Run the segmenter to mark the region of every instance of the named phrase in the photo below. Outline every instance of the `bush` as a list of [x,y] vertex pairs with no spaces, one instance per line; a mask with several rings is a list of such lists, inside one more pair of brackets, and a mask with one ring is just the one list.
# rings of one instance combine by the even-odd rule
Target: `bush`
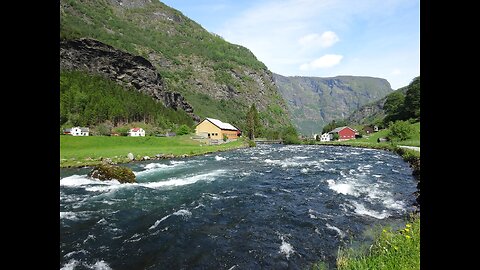
[[225,134],[223,134],[223,140],[225,143],[228,139],[228,136]]
[[414,130],[411,126],[408,121],[396,121],[389,124],[389,128],[390,130],[387,136],[392,141],[402,141],[410,139],[413,135]]
[[191,133],[191,129],[186,125],[184,124],[182,125],[178,128],[176,133],[178,134],[176,135],[183,135]]

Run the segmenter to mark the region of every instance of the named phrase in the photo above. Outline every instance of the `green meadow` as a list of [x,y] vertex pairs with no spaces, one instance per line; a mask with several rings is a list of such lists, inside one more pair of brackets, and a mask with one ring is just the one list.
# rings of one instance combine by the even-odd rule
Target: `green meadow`
[[185,155],[196,155],[245,147],[245,142],[242,138],[236,141],[218,145],[207,145],[198,141],[192,140],[191,135],[186,135],[171,137],[157,137],[149,136],[145,137],[105,136],[89,136],[85,137],[77,136],[60,135],[60,167],[70,167],[91,166],[101,163],[102,158],[110,158],[113,162],[120,163],[124,163],[129,161],[127,157],[128,153],[132,153],[137,161],[145,156],[153,157],[157,154],[180,156]]

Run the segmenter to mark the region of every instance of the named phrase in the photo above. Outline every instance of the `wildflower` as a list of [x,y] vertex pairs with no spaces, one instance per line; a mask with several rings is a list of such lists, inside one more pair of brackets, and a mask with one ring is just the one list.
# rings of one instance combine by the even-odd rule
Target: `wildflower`
[[406,224],[406,227],[409,228],[411,227],[411,224]]
[[386,233],[386,230],[384,229],[381,231],[384,233]]
[[409,229],[407,228],[404,230],[407,232],[409,232]]
[[412,238],[408,235],[406,235],[404,236],[408,239]]

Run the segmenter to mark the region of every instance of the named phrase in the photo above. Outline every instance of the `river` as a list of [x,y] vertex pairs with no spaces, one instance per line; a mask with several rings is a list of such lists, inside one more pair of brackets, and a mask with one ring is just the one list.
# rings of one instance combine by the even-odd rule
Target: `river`
[[301,146],[261,145],[256,147],[181,159],[139,162],[127,164],[136,174],[137,184],[120,184],[116,181],[101,182],[87,177],[88,169],[60,169],[60,269],[306,269],[314,262],[323,261],[334,267],[338,247],[364,236],[365,230],[379,224],[397,224],[405,222],[415,200],[416,183],[409,165],[396,154],[382,150],[335,146]]

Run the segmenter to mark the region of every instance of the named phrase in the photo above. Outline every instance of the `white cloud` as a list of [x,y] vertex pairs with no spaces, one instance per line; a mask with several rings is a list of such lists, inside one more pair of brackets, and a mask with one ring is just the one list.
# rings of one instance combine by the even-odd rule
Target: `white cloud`
[[343,57],[342,55],[331,54],[327,54],[308,63],[305,63],[300,66],[300,70],[309,70],[321,68],[327,68],[332,67],[339,64]]
[[305,47],[318,46],[325,48],[330,47],[339,41],[339,38],[335,32],[331,31],[326,31],[321,35],[315,34],[317,33],[307,35],[300,38],[299,40],[299,44]]

